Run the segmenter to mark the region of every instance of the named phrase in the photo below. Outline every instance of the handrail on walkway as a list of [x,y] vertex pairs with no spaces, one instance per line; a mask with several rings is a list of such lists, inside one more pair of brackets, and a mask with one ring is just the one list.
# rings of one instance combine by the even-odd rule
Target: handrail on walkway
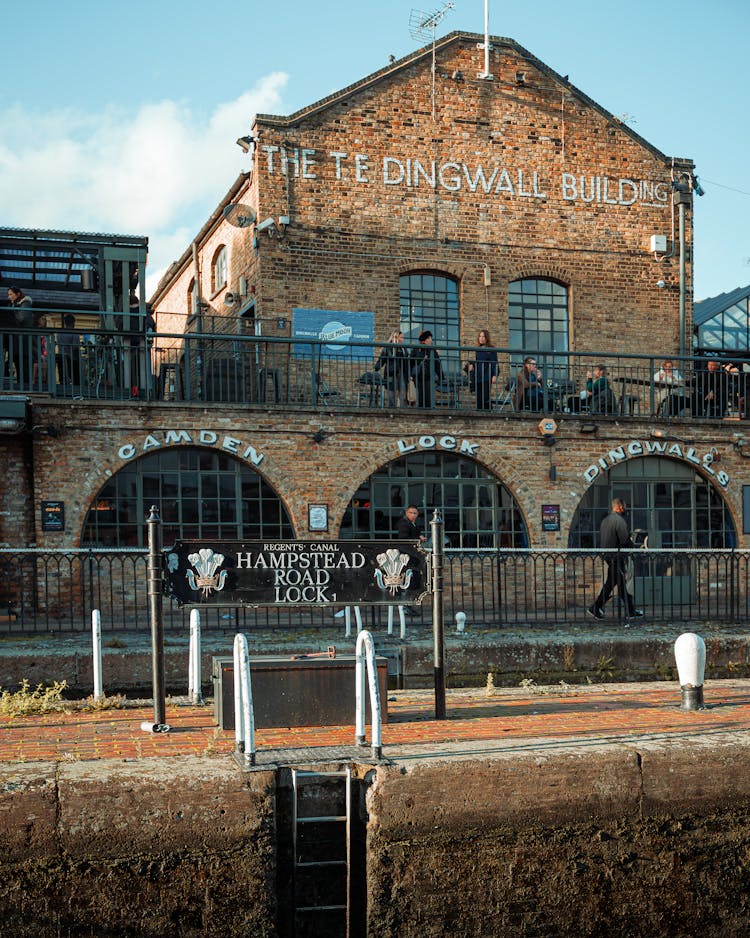
[[255,765],[255,732],[248,646],[246,635],[239,633],[235,635],[233,650],[234,681],[235,735],[235,746],[234,757],[243,769]]
[[365,698],[364,689],[365,667],[367,668],[370,694],[372,731],[372,758],[379,761],[382,757],[382,736],[381,709],[374,643],[371,633],[366,630],[361,630],[357,636],[355,669],[356,675],[356,701],[355,736],[357,745],[366,745],[365,726]]

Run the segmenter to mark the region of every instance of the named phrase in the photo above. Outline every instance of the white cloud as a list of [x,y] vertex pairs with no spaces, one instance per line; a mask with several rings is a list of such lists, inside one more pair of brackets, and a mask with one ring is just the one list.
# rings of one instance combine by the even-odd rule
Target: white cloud
[[134,114],[111,109],[96,115],[73,112],[26,112],[18,104],[0,113],[0,205],[4,206],[0,221],[3,226],[107,232],[149,236],[149,281],[153,282],[184,249],[239,173],[250,164],[234,141],[249,131],[254,113],[280,112],[287,75],[279,72],[268,75],[234,100],[218,104],[210,115],[196,115],[187,103],[167,100],[142,106]]

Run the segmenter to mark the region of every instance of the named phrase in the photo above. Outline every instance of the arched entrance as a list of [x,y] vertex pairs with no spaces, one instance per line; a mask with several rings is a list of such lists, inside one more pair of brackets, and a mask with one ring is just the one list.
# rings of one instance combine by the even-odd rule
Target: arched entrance
[[340,529],[341,538],[393,538],[397,523],[408,505],[413,504],[419,508],[424,532],[429,536],[429,524],[434,508],[442,508],[445,524],[445,533],[451,548],[471,551],[501,547],[528,547],[527,528],[515,498],[496,477],[476,461],[460,455],[429,450],[409,454],[380,468],[360,486],[345,512]]
[[[686,463],[662,457],[646,457],[628,460],[613,467],[594,481],[581,500],[574,516],[569,537],[569,547],[599,547],[599,527],[615,497],[623,498],[628,506],[627,517],[631,532],[641,532],[648,537],[648,548],[731,548],[737,545],[736,529],[729,510],[718,488]],[[694,574],[691,559],[678,555],[649,555],[637,556],[635,589],[636,603],[687,601],[693,592]]]
[[145,518],[150,507],[156,504],[162,521],[162,539],[165,546],[178,538],[233,539],[287,539],[294,536],[292,525],[280,498],[262,476],[245,463],[226,453],[207,448],[181,446],[167,448],[132,461],[109,479],[94,499],[85,519],[81,542],[83,546],[111,547],[146,546]]

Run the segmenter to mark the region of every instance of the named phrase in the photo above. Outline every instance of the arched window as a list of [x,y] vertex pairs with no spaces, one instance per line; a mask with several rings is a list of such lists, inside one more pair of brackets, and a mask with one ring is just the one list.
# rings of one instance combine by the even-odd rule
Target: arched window
[[433,334],[433,341],[441,352],[443,369],[449,372],[456,372],[461,368],[458,353],[451,355],[449,350],[458,348],[460,338],[458,285],[455,279],[431,271],[417,271],[400,276],[400,327],[406,341],[416,343],[421,331],[430,330]]
[[411,503],[419,508],[423,533],[429,536],[429,525],[434,507],[442,509],[445,526],[445,533],[451,547],[466,550],[501,547],[528,547],[528,533],[514,496],[491,473],[474,460],[451,453],[426,451],[407,455],[381,468],[362,484],[345,513],[341,527],[341,538],[393,538],[398,520]]
[[162,542],[167,546],[177,538],[236,539],[283,539],[293,537],[293,529],[283,504],[268,483],[249,466],[225,453],[210,449],[186,446],[168,448],[133,461],[124,467],[106,483],[95,498],[84,523],[82,544],[86,546],[111,547],[144,546],[147,542],[145,520],[151,506],[156,504],[162,523]]
[[220,290],[226,286],[228,277],[228,258],[226,246],[221,246],[214,255],[214,259],[212,265],[212,293]]
[[513,363],[520,367],[525,352],[540,356],[545,378],[557,380],[567,377],[567,355],[553,353],[567,353],[569,349],[569,322],[568,291],[564,285],[550,279],[522,279],[510,283],[508,288],[509,306],[509,348],[519,350],[518,362]]

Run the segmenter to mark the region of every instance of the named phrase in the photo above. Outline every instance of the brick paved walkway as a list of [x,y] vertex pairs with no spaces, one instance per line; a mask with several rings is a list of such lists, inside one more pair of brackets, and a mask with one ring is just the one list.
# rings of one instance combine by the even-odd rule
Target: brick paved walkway
[[[447,720],[434,721],[434,698],[430,691],[389,692],[388,723],[383,726],[383,755],[388,757],[388,748],[426,748],[473,742],[504,747],[510,743],[540,739],[606,741],[635,739],[656,735],[714,735],[750,730],[750,681],[710,681],[705,688],[706,709],[698,712],[680,711],[680,688],[674,683],[499,690],[489,696],[483,689],[447,692]],[[215,726],[212,706],[194,707],[170,703],[166,710],[171,732],[157,735],[142,731],[140,722],[153,720],[152,706],[88,712],[77,711],[10,718],[0,715],[0,762],[24,762],[146,758],[230,753],[234,746],[234,733]],[[354,742],[354,726],[259,729],[256,733],[257,751],[274,750],[276,755],[316,747],[350,747]]]

